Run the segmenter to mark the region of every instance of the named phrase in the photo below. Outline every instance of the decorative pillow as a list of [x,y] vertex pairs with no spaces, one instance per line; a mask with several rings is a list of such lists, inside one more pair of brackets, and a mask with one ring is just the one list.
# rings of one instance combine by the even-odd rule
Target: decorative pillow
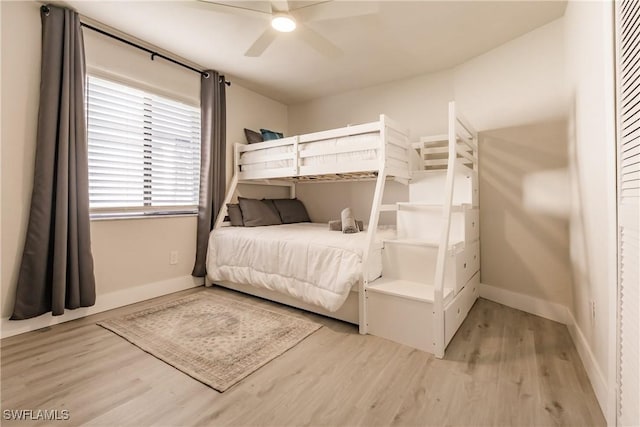
[[239,204],[227,204],[227,208],[229,220],[232,226],[244,226],[242,212],[240,208]]
[[278,225],[283,224],[272,200],[261,200],[238,197],[239,204],[242,214],[244,226],[249,227],[257,226]]
[[262,134],[246,128],[245,127],[244,131],[246,139],[248,144],[258,143],[264,141]]
[[283,224],[306,222],[311,222],[307,211],[303,203],[297,199],[274,199],[273,202],[279,214]]
[[267,129],[260,129],[261,135],[264,141],[279,139],[283,138],[283,133],[279,132],[272,131]]

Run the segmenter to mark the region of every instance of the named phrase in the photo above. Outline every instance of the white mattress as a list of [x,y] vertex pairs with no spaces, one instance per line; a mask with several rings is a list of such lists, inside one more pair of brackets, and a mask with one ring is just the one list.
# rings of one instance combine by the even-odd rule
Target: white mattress
[[[292,152],[293,146],[288,144],[287,146],[273,147],[241,153],[241,159],[246,162],[256,162],[242,165],[241,170],[245,171],[271,169],[292,167],[292,160],[261,161],[265,156]],[[349,146],[356,148],[359,146],[364,146],[372,142],[378,142],[380,138],[379,132],[360,134],[300,144],[299,150],[316,149],[328,149]],[[366,160],[374,160],[378,157],[375,149],[364,149],[360,151],[314,156],[303,158],[300,166],[306,166],[357,161]],[[399,149],[394,146],[388,145],[389,149]]]
[[[299,223],[273,226],[255,227],[222,227],[211,232],[207,257],[207,276],[212,282],[225,281],[262,287],[289,295],[308,303],[320,306],[332,312],[338,309],[345,301],[351,288],[358,283],[362,276],[362,259],[367,233],[346,234],[336,231],[328,231],[328,224]],[[369,260],[368,279],[373,280],[381,275],[382,266],[381,245],[377,245]],[[382,227],[376,235],[379,240],[395,237],[395,229]]]

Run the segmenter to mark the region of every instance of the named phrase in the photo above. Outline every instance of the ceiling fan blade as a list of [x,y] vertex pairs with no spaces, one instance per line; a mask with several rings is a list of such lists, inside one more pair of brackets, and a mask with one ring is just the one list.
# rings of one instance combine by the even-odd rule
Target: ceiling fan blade
[[324,1],[326,2],[316,3],[289,11],[299,21],[306,22],[341,19],[361,16],[379,14],[379,6],[377,2],[363,1],[350,1],[346,2],[336,1]]
[[271,8],[273,13],[288,13],[290,10],[290,5],[288,0],[271,0]]
[[329,58],[334,58],[342,55],[342,51],[335,45],[327,39],[305,25],[299,25],[296,31],[299,34],[300,38],[321,54]]
[[257,57],[261,55],[272,42],[273,42],[277,35],[277,32],[271,28],[267,28],[262,34],[251,46],[245,53],[244,55],[248,57]]
[[221,3],[207,0],[196,0],[194,1],[185,2],[185,3],[203,10],[228,14],[258,18],[269,20],[271,19],[271,13],[268,11],[263,11],[246,7],[238,6],[238,3],[234,4]]

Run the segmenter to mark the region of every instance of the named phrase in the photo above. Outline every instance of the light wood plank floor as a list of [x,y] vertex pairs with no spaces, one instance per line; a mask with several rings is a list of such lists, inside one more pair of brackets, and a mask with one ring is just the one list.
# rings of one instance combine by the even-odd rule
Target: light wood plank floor
[[[71,420],[52,422],[56,426],[71,425],[132,426],[243,425],[383,426],[388,425],[496,425],[501,426],[606,425],[590,384],[565,326],[482,299],[478,300],[448,348],[445,359],[440,361],[428,354],[376,337],[359,335],[355,326],[220,288],[197,288],[2,340],[1,345],[1,409],[68,409]],[[295,347],[246,378],[223,394],[214,391],[95,324],[98,320],[130,312],[194,292],[222,294],[318,321],[325,326]],[[10,422],[3,419],[2,425],[31,425],[24,421]]]

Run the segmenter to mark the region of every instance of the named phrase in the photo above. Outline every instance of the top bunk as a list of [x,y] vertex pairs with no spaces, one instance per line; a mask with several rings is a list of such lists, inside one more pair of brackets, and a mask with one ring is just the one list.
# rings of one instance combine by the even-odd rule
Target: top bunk
[[379,120],[373,122],[324,131],[294,136],[252,144],[234,144],[234,171],[239,181],[264,180],[276,179],[297,182],[320,182],[350,180],[371,179],[381,174],[401,180],[408,180],[410,176],[413,152],[407,130],[385,115],[380,115]]

